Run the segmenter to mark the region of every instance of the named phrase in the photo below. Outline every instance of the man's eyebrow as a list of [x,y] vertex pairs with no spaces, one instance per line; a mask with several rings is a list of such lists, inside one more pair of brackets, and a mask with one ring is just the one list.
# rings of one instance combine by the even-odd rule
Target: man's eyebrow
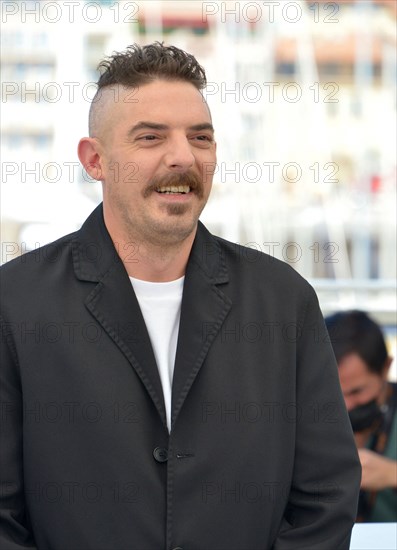
[[[169,129],[168,125],[146,121],[140,121],[132,127],[130,129],[128,132],[129,137],[136,132],[144,129],[159,130],[161,131]],[[197,131],[208,130],[214,133],[214,129],[212,123],[201,123],[189,127],[188,129],[193,131]]]
[[214,132],[214,128],[212,124],[210,123],[199,123],[201,124],[194,125],[190,127],[189,126],[189,130],[197,131],[206,130],[210,130],[213,134]]
[[164,130],[168,129],[168,125],[151,122],[145,121],[140,121],[132,127],[130,129],[128,132],[128,135],[131,135],[137,131],[144,129],[160,130]]

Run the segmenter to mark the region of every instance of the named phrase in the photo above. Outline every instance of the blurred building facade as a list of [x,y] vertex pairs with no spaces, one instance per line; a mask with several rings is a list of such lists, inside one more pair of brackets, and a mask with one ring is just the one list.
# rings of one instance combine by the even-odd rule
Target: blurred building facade
[[101,198],[100,185],[89,180],[80,167],[75,150],[79,138],[87,133],[87,117],[97,78],[96,65],[105,56],[133,42],[146,43],[160,39],[194,53],[206,69],[209,85],[204,95],[211,107],[218,145],[218,167],[215,175],[213,194],[202,218],[211,230],[228,239],[267,252],[286,261],[315,284],[325,312],[348,307],[361,307],[372,311],[385,324],[395,324],[396,231],[395,202],[396,148],[396,2],[387,0],[264,2],[213,2],[152,0],[143,2],[31,2],[2,2],[2,8],[2,213],[2,262],[77,228]]

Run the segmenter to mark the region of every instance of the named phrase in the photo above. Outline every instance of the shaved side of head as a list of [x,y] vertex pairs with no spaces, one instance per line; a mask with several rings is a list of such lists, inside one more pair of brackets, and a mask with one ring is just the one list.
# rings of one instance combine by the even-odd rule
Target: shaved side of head
[[116,84],[114,85],[100,88],[97,92],[92,101],[89,112],[89,137],[96,138],[103,140],[106,134],[106,130],[116,114],[117,110],[113,108],[116,104],[125,99],[126,91],[125,87]]

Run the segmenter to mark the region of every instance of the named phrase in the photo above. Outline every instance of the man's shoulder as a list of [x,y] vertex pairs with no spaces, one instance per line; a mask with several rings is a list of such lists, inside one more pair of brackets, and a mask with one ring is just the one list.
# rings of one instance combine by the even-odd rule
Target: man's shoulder
[[49,267],[57,267],[69,255],[71,248],[71,244],[78,234],[78,231],[76,231],[44,245],[27,252],[3,264],[0,268],[0,275],[3,280],[9,281],[22,279],[30,277],[36,272],[42,272],[44,268],[47,271]]
[[307,280],[298,273],[294,267],[270,254],[261,250],[258,244],[252,242],[252,246],[246,246],[229,241],[221,237],[212,235],[219,248],[222,256],[224,257],[229,269],[236,270],[251,276],[255,279],[263,281],[271,279],[286,284],[292,284],[308,288],[310,285]]
[[85,255],[89,261],[98,248],[100,253],[104,238],[103,233],[107,233],[103,223],[102,206],[101,202],[89,216],[78,230],[65,235],[56,240],[30,251],[7,262],[0,267],[0,274],[2,278],[25,277],[32,274],[42,272],[52,274],[55,269],[59,273],[66,263],[71,265],[70,261],[74,242],[76,249],[83,246]]
[[55,307],[59,297],[64,295],[63,288],[68,282],[73,271],[71,244],[76,233],[71,233],[45,245],[24,254],[2,265],[0,269],[0,293],[1,315],[2,321],[17,322],[21,319],[25,319],[27,315],[34,317],[44,310],[50,310]]

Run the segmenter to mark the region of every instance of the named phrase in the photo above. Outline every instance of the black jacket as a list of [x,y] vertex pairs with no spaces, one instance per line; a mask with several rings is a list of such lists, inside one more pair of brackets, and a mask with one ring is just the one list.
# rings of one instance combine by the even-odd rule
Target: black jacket
[[[105,227],[100,205],[79,231],[10,262],[1,268],[2,359],[0,384],[2,401],[0,525],[0,546],[2,550],[36,547],[42,550],[162,550],[180,547],[186,550],[328,550],[347,549],[356,512],[360,472],[359,462],[338,381],[337,369],[314,291],[291,267],[271,257],[212,236],[200,223],[186,271],[172,394],[172,431],[168,434],[161,383],[147,331],[130,280]],[[135,260],[132,246],[130,261]]]

